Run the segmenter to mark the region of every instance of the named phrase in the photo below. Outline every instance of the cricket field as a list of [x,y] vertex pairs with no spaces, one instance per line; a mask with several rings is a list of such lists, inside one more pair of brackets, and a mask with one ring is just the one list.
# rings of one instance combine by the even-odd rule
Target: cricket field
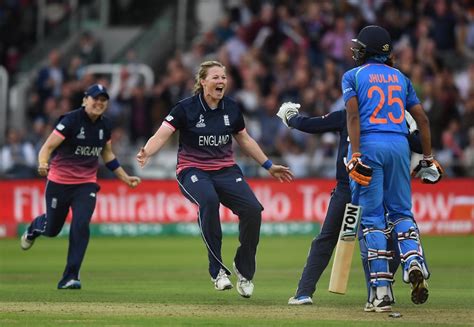
[[[143,326],[349,326],[474,326],[474,235],[425,237],[423,243],[432,275],[429,281],[430,298],[424,305],[416,305],[410,302],[410,287],[402,282],[400,269],[396,274],[394,311],[402,313],[400,318],[392,318],[386,313],[365,313],[363,309],[366,297],[366,292],[361,264],[357,249],[354,257],[347,295],[332,294],[327,292],[331,263],[321,278],[311,306],[287,306],[288,298],[294,294],[311,241],[311,236],[261,236],[257,258],[257,271],[254,279],[255,291],[250,299],[241,298],[235,289],[223,292],[215,291],[207,271],[207,255],[201,238],[185,236],[141,237],[92,237],[81,271],[82,290],[57,290],[56,286],[64,268],[67,250],[67,238],[40,238],[29,251],[21,251],[18,239],[0,239],[0,326]],[[230,268],[238,240],[233,236],[224,236],[223,260]],[[235,285],[235,275],[230,277]]]

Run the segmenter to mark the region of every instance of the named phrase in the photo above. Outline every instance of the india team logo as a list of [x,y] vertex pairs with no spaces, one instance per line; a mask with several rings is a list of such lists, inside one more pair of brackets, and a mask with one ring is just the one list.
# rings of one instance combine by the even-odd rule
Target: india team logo
[[201,128],[206,127],[206,125],[204,121],[204,116],[201,114],[200,113],[199,120],[196,124],[196,127]]
[[224,122],[225,126],[230,126],[229,116],[228,115],[224,115],[223,118],[224,118]]

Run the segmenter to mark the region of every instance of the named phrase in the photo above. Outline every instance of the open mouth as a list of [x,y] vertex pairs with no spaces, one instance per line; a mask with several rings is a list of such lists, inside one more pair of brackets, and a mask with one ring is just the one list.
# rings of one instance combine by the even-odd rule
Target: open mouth
[[224,91],[224,87],[218,87],[217,86],[216,91],[218,94],[222,94]]

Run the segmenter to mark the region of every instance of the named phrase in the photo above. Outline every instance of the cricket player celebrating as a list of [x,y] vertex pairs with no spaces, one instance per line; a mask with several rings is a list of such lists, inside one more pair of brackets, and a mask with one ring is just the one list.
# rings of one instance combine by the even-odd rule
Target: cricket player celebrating
[[111,122],[103,115],[108,106],[109,96],[105,87],[98,83],[89,87],[85,93],[82,107],[61,117],[54,130],[45,142],[38,155],[38,173],[42,176],[47,176],[47,180],[45,195],[47,208],[45,213],[35,218],[21,238],[21,246],[24,251],[30,249],[39,236],[55,237],[61,231],[70,208],[72,209],[72,219],[69,237],[69,247],[66,266],[62,278],[58,284],[58,289],[81,289],[81,283],[79,273],[88,244],[90,235],[89,224],[95,208],[97,193],[100,188],[97,183],[98,157],[101,156],[109,169],[122,181],[130,187],[134,188],[141,182],[140,178],[135,176],[129,176],[120,165],[112,150],[111,139]]
[[345,73],[342,80],[342,91],[347,110],[347,127],[350,140],[348,169],[353,200],[358,198],[359,204],[362,208],[361,227],[368,252],[373,311],[378,312],[391,311],[393,274],[389,272],[388,263],[393,254],[387,248],[385,211],[387,211],[387,219],[398,237],[400,257],[403,268],[403,280],[412,286],[412,301],[417,304],[426,302],[428,294],[426,279],[430,276],[426,265],[418,229],[411,211],[411,191],[409,166],[410,152],[407,138],[408,130],[405,121],[405,109],[411,113],[419,128],[424,158],[414,170],[414,175],[421,178],[423,183],[437,183],[441,178],[443,171],[432,155],[429,121],[417,97],[410,80],[392,66],[391,55],[392,46],[390,34],[381,27],[371,25],[361,30],[354,42],[353,58],[359,66]]
[[241,296],[248,298],[252,295],[254,288],[253,279],[256,267],[255,260],[260,231],[262,206],[245,180],[241,169],[237,166],[233,157],[232,136],[244,151],[264,167],[275,178],[281,181],[291,181],[292,174],[288,167],[273,164],[262,151],[256,142],[246,131],[243,116],[235,101],[224,95],[227,84],[225,68],[219,61],[206,61],[201,64],[195,79],[194,95],[179,102],[171,111],[155,134],[148,141],[137,155],[138,162],[143,167],[152,155],[159,151],[176,130],[180,130],[177,169],[177,180],[183,195],[198,206],[198,222],[204,242],[207,248],[209,263],[209,274],[216,290],[223,291],[233,287],[228,277],[231,273],[224,263],[221,255],[222,235],[219,213],[220,203],[231,209],[239,218],[239,237],[240,245],[235,254],[233,267],[238,279],[237,290]]

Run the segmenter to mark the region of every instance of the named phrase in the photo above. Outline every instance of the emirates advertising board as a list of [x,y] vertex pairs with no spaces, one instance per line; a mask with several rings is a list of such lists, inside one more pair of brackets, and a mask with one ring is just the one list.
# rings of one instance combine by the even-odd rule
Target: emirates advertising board
[[[145,180],[137,189],[130,189],[118,180],[102,180],[98,182],[101,187],[97,200],[96,208],[92,218],[91,233],[95,235],[133,236],[142,235],[186,234],[199,235],[197,222],[197,207],[182,196],[175,180]],[[264,208],[263,215],[262,234],[316,234],[325,217],[332,190],[336,184],[334,180],[302,179],[287,183],[264,179],[257,179],[248,181]],[[435,185],[429,185],[413,182],[412,187],[413,213],[422,233],[434,235],[453,234],[474,234],[474,179],[452,179],[443,181]],[[0,217],[0,237],[17,237],[34,217],[45,212],[44,192],[45,184],[43,180],[17,180],[13,181],[0,181],[1,202]],[[221,218],[224,234],[236,234],[238,230],[238,217],[221,205]],[[68,235],[68,223],[61,234]]]

